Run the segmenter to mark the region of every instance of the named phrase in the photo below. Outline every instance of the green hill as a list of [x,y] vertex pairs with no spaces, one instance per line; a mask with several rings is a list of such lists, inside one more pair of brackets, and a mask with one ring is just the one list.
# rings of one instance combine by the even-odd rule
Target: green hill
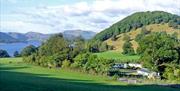
[[138,12],[131,15],[114,24],[108,28],[101,32],[96,35],[93,40],[98,40],[103,41],[108,39],[114,35],[117,35],[123,33],[129,32],[134,30],[143,26],[145,26],[149,25],[154,24],[169,23],[169,26],[175,28],[180,29],[180,16],[171,14],[166,12],[160,11],[155,11],[151,12],[147,11],[148,12]]
[[[168,34],[172,34],[176,32],[178,34],[178,38],[180,38],[180,16],[165,12],[161,11],[155,11],[151,12],[147,11],[148,12],[138,12],[126,17],[127,18],[125,18],[114,24],[108,28],[97,34],[89,43],[89,50],[92,52],[100,52],[105,51],[100,49],[110,50],[114,50],[117,51],[122,52],[122,47],[124,43],[123,38],[124,34],[130,36],[131,42],[135,51],[137,50],[138,44],[135,40],[135,37],[141,32],[142,28],[142,27],[146,27],[148,31],[153,32],[167,32]],[[117,39],[113,40],[113,39],[115,35]],[[105,47],[108,46],[108,48]]]

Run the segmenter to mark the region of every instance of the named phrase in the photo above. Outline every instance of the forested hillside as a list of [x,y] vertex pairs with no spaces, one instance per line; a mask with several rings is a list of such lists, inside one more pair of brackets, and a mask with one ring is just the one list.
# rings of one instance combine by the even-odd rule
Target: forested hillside
[[123,38],[124,34],[128,35],[130,38],[129,42],[133,43],[132,44],[128,43],[129,44],[136,50],[138,46],[137,42],[134,40],[136,36],[140,33],[142,28],[143,28],[150,32],[160,32],[164,31],[171,34],[175,32],[179,35],[180,27],[180,16],[165,12],[161,11],[155,11],[151,12],[147,11],[148,12],[138,12],[126,17],[103,31],[97,34],[89,43],[88,47],[89,51],[94,52],[100,52],[108,50],[117,50],[122,52],[122,48],[124,44],[124,42]]
[[149,12],[138,12],[131,15],[114,24],[108,28],[101,32],[97,34],[94,38],[94,40],[98,40],[102,41],[106,40],[114,35],[117,35],[121,33],[129,32],[136,29],[146,25],[155,24],[165,23],[169,23],[169,27],[170,26],[174,28],[178,28],[179,30],[180,26],[180,16],[171,14],[166,12],[160,11],[155,11],[151,12],[147,11]]

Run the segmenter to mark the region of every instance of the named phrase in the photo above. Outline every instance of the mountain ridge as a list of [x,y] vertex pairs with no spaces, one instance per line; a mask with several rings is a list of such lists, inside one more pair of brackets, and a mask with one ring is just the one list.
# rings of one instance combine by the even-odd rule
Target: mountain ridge
[[[34,41],[38,41],[42,42],[46,40],[52,35],[54,34],[52,34],[45,34],[37,32],[29,32],[25,33],[11,32],[0,32],[0,43],[7,43],[22,42]],[[63,36],[67,39],[71,40],[75,38],[80,36],[85,39],[88,40],[95,36],[96,33],[91,31],[75,30],[64,30],[66,31],[62,32]],[[57,33],[53,33],[55,34]]]

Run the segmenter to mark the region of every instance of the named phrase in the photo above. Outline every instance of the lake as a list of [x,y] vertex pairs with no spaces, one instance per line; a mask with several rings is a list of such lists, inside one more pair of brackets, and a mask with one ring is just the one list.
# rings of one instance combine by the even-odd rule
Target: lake
[[21,50],[27,46],[32,45],[36,46],[37,47],[41,45],[41,42],[37,41],[28,41],[30,42],[22,43],[0,43],[0,49],[6,50],[9,54],[10,56],[14,56],[13,55],[15,51],[21,52]]

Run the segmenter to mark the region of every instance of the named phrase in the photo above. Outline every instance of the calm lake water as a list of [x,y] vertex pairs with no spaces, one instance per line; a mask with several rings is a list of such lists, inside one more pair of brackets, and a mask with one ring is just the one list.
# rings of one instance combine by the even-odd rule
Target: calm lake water
[[37,41],[29,41],[31,42],[23,43],[0,43],[0,49],[6,50],[9,54],[10,56],[14,56],[13,55],[15,51],[19,51],[19,52],[24,48],[27,46],[32,45],[36,46],[37,47],[41,45],[41,42]]

